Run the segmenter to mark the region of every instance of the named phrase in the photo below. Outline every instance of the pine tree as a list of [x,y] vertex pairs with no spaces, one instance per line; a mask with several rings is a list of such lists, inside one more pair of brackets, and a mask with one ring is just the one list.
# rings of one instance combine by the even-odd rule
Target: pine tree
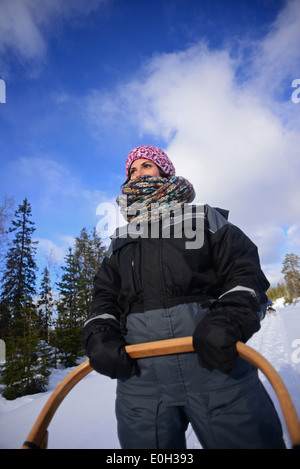
[[75,256],[78,267],[80,273],[78,283],[78,291],[80,306],[79,306],[83,314],[82,319],[83,321],[87,319],[89,312],[93,291],[93,283],[94,277],[102,262],[106,251],[102,244],[101,240],[97,234],[96,230],[94,227],[90,235],[87,232],[86,228],[83,228],[79,237],[76,238],[75,243]]
[[75,240],[74,250],[70,248],[63,267],[63,273],[61,281],[58,285],[60,298],[57,305],[57,317],[56,332],[57,346],[61,359],[66,366],[74,366],[78,358],[84,354],[81,344],[82,327],[88,315],[93,292],[93,280],[96,272],[100,267],[106,251],[102,245],[101,241],[94,228],[90,236],[84,227],[79,236]]
[[37,310],[33,300],[35,293],[36,274],[37,268],[35,260],[37,245],[32,239],[35,229],[34,224],[31,220],[31,207],[26,197],[16,212],[9,232],[14,235],[11,245],[6,256],[6,264],[2,282],[2,290],[0,298],[1,330],[2,337],[6,343],[6,364],[2,374],[3,381],[6,387],[4,396],[11,399],[44,389],[46,377],[39,368],[39,335]]
[[81,332],[81,313],[78,302],[79,278],[79,272],[77,263],[71,247],[65,259],[65,264],[62,268],[63,272],[61,282],[58,283],[59,295],[59,300],[57,304],[56,339],[56,345],[58,349],[58,355],[64,365],[68,367],[76,365],[76,360],[82,355],[82,351],[80,342]]
[[41,336],[43,340],[48,344],[50,340],[50,336],[51,322],[54,309],[54,303],[50,280],[50,273],[48,267],[45,267],[42,276],[41,282],[41,286],[38,303],[37,305],[39,314],[39,321],[40,323],[39,328],[41,332]]
[[272,287],[271,286],[267,292],[268,299],[273,302],[280,298],[286,297],[287,295],[287,288],[285,282],[281,282],[276,285],[277,286]]
[[288,292],[288,296],[286,298],[286,303],[291,303],[295,299],[299,298],[300,294],[300,259],[297,255],[293,254],[286,254],[283,264],[282,272],[284,276],[285,281]]
[[35,293],[36,273],[37,268],[35,263],[36,245],[38,243],[32,241],[32,236],[35,230],[34,224],[31,220],[31,207],[26,198],[23,203],[15,213],[15,219],[12,220],[12,227],[8,230],[15,235],[10,248],[6,256],[6,265],[2,281],[2,290],[0,299],[1,309],[1,337],[5,339],[11,330],[11,326],[13,321],[15,335],[22,335],[24,331],[24,318],[27,316],[23,314]]

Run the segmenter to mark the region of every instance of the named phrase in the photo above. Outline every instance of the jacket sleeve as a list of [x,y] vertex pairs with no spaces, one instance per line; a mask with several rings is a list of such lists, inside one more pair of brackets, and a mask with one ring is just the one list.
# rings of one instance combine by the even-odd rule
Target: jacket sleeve
[[218,300],[218,304],[226,306],[230,306],[247,311],[248,310],[256,313],[261,321],[265,314],[267,302],[266,292],[269,287],[269,283],[264,274],[261,268],[258,252],[256,245],[237,227],[228,222],[216,209],[206,206],[206,216],[214,266],[216,272],[221,284],[221,291]]
[[207,206],[206,216],[208,232],[211,248],[213,264],[221,286],[219,297],[210,307],[210,314],[206,315],[195,328],[193,335],[193,345],[198,354],[201,366],[217,368],[220,372],[228,373],[234,365],[237,356],[236,341],[247,342],[252,335],[260,329],[260,320],[264,317],[267,300],[266,293],[269,284],[261,269],[256,246],[241,230],[227,221],[219,212]]
[[121,311],[118,301],[120,286],[120,276],[116,257],[110,248],[99,269],[94,278],[94,290],[89,315],[88,321],[91,321],[97,318],[101,319],[114,320],[119,323]]
[[83,328],[82,343],[89,358],[90,364],[96,371],[113,379],[127,377],[136,374],[138,371],[137,361],[130,358],[125,349],[126,342],[122,332],[122,328],[120,322],[120,308],[118,302],[118,294],[120,286],[120,276],[118,272],[116,256],[115,257],[110,249],[94,279],[94,293],[89,317]]
[[106,256],[103,261],[101,266],[94,278],[94,290],[88,318],[84,325],[82,341],[85,348],[91,335],[103,327],[112,327],[121,331],[120,318],[121,311],[118,302],[118,294],[120,286],[120,277],[116,259],[110,247]]

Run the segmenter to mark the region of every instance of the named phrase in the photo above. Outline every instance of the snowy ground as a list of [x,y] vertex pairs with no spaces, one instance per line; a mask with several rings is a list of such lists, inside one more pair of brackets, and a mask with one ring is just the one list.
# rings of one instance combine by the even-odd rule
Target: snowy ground
[[[115,381],[92,372],[73,388],[59,407],[49,426],[48,449],[84,449],[88,448],[119,449],[116,431],[116,424],[114,412]],[[278,372],[288,388],[298,414],[300,417],[300,303],[286,307],[279,301],[275,306],[277,311],[276,315],[268,315],[263,322],[261,330],[247,343],[266,357]],[[42,408],[53,390],[71,370],[53,370],[49,384],[49,392],[23,397],[9,402],[0,396],[0,449],[16,449],[21,447]],[[283,425],[285,441],[290,448],[290,441],[280,407],[275,394],[265,377],[260,375],[276,406]],[[187,437],[188,449],[196,449],[200,447],[192,430],[188,428]]]

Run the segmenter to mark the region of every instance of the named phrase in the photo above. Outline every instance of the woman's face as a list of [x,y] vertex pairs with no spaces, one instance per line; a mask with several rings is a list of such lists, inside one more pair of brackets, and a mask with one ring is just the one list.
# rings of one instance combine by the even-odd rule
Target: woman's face
[[134,161],[131,166],[129,172],[130,180],[134,179],[134,178],[147,175],[152,176],[160,176],[160,172],[158,167],[151,161],[146,159],[141,158]]

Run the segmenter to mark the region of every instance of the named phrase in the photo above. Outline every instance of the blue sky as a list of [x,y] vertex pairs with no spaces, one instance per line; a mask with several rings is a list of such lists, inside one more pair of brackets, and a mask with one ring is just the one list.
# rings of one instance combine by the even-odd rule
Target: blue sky
[[60,264],[68,247],[83,227],[100,226],[99,204],[113,203],[124,180],[124,164],[128,152],[137,145],[150,144],[162,147],[173,161],[178,175],[188,178],[194,185],[198,202],[230,209],[230,221],[241,227],[258,245],[263,267],[271,283],[280,281],[282,260],[287,252],[300,253],[300,192],[299,181],[300,153],[300,82],[292,82],[300,78],[300,0],[259,0],[159,0],[0,0],[0,78],[6,85],[5,103],[0,103],[0,198],[13,195],[16,209],[26,196],[31,204],[36,237],[39,241],[39,265],[43,267],[50,251]]

